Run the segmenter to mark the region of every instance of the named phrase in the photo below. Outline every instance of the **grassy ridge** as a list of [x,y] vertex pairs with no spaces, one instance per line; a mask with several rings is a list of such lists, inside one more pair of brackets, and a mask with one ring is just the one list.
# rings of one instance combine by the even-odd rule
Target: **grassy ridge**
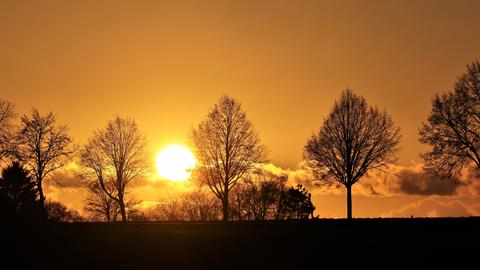
[[[28,268],[34,268],[39,262],[52,269],[99,269],[260,269],[303,269],[310,268],[320,269],[361,267],[387,269],[393,266],[429,268],[450,265],[456,269],[469,262],[475,262],[478,254],[480,218],[458,218],[424,219],[355,219],[351,221],[330,219],[307,221],[262,222],[200,223],[183,222],[173,223],[168,222],[113,224],[97,223],[47,224],[32,226],[26,225],[6,226],[2,229],[7,233],[7,244],[14,247],[4,254],[6,259]],[[39,250],[37,243],[42,243]]]

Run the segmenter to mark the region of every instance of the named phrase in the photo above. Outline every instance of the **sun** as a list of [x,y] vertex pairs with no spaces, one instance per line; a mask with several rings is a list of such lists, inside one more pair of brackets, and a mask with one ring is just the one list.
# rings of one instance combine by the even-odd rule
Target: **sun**
[[183,181],[188,179],[191,175],[190,170],[195,166],[196,162],[195,158],[192,153],[187,147],[180,145],[171,145],[161,150],[157,156],[156,161],[156,165],[158,173],[161,177],[171,181]]

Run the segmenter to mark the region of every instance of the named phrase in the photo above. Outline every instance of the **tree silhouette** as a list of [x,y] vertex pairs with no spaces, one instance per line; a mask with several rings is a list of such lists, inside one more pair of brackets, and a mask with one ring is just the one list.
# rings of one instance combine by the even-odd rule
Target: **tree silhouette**
[[356,95],[348,89],[342,92],[340,100],[335,102],[333,109],[325,120],[319,132],[310,138],[304,148],[304,157],[306,166],[311,170],[318,179],[328,184],[337,183],[344,185],[347,191],[347,218],[352,219],[352,209],[351,188],[357,182],[370,170],[384,167],[395,160],[400,138],[400,129],[396,126],[386,111],[380,111],[375,107],[368,106],[365,98]]
[[170,196],[165,200],[159,202],[156,206],[144,209],[143,218],[147,218],[148,220],[175,221],[209,221],[218,220],[220,216],[220,206],[216,197],[208,190],[198,187],[197,189],[179,194],[176,196]]
[[43,116],[34,108],[31,113],[31,118],[24,114],[21,119],[22,125],[18,137],[17,155],[34,177],[36,181],[41,207],[45,212],[45,197],[42,186],[44,178],[56,170],[64,166],[67,159],[73,154],[73,150],[69,147],[72,140],[68,134],[68,130],[67,126],[56,126],[56,119],[52,112]]
[[218,220],[220,211],[219,213],[220,206],[218,201],[212,193],[208,193],[202,189],[198,189],[190,192],[184,193],[182,196],[182,207],[184,214],[186,220],[193,221],[207,221]]
[[[85,211],[90,214],[90,218],[93,220],[99,220],[103,221],[112,222],[116,221],[120,214],[120,209],[118,204],[116,200],[112,199],[101,187],[98,181],[92,181],[87,184],[87,193]],[[111,184],[106,187],[111,194],[115,194],[115,189]]]
[[138,176],[144,173],[147,167],[145,153],[146,142],[145,138],[138,129],[137,124],[132,120],[127,118],[117,117],[115,119],[108,122],[105,128],[95,132],[82,149],[80,155],[81,164],[83,168],[83,177],[90,181],[96,181],[104,192],[112,199],[117,202],[120,209],[120,213],[123,221],[127,221],[126,208],[126,190],[130,182]]
[[29,172],[22,167],[19,162],[14,162],[2,171],[2,175],[0,179],[0,199],[2,218],[8,219],[8,217],[15,219],[32,220],[37,220],[40,216],[41,210],[38,198],[38,194],[35,182],[29,174]]
[[266,148],[260,144],[259,136],[249,120],[247,120],[246,115],[242,110],[240,103],[228,96],[223,96],[218,103],[211,108],[206,119],[198,125],[198,127],[192,130],[192,138],[196,151],[196,156],[199,161],[197,172],[200,180],[208,185],[211,190],[222,203],[223,221],[229,221],[229,192],[244,175],[253,169],[255,164],[264,161],[266,156]]
[[130,208],[128,214],[128,219],[129,221],[138,222],[142,222],[151,221],[153,220],[151,215],[148,215],[144,210],[136,208]]
[[14,130],[13,132],[14,127],[12,121],[15,118],[14,105],[10,102],[0,99],[0,162],[3,162],[8,154],[11,154],[11,150],[15,147],[13,147],[14,143],[13,139],[14,135]]
[[419,133],[421,143],[430,145],[432,150],[422,155],[425,162],[424,166],[425,170],[437,173],[443,176],[450,176],[466,165],[473,163],[480,170],[480,61],[475,61],[467,66],[467,72],[459,76],[454,86],[454,90],[448,93],[435,96],[432,101],[432,108],[427,123],[423,123]]
[[277,216],[277,208],[282,192],[284,191],[287,178],[286,176],[277,176],[271,173],[264,171],[258,171],[251,174],[236,185],[232,192],[231,208],[234,217],[239,220],[260,220],[275,219]]
[[45,207],[47,215],[47,219],[51,221],[60,222],[79,222],[84,220],[82,216],[79,213],[79,212],[73,209],[68,209],[66,206],[59,202],[55,201],[47,201],[45,205]]
[[313,214],[315,207],[311,201],[311,195],[305,187],[298,183],[297,187],[292,187],[287,190],[284,190],[281,194],[279,202],[279,211],[277,219],[308,219],[309,216],[313,218]]
[[169,197],[168,201],[163,202],[157,206],[157,210],[160,215],[159,219],[161,220],[174,221],[181,221],[185,219],[185,214],[182,208],[182,203],[180,199],[176,197]]

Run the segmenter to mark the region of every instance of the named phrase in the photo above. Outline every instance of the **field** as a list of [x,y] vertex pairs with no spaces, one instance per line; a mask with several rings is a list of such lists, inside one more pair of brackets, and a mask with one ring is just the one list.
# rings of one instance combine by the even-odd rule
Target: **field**
[[243,269],[314,269],[350,268],[367,269],[414,268],[427,269],[451,266],[454,270],[478,261],[480,218],[415,219],[355,219],[351,221],[323,219],[311,221],[207,223],[138,223],[118,224],[87,223],[2,226],[4,234],[3,241],[2,262],[11,261],[16,266],[8,269],[72,269]]

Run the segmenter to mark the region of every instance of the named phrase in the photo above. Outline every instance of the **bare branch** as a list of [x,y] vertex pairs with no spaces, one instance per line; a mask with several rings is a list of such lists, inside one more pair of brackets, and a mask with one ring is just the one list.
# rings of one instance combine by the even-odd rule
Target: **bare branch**
[[140,132],[135,122],[129,118],[116,117],[115,119],[108,122],[105,128],[95,132],[81,151],[80,155],[81,161],[84,171],[85,178],[95,183],[97,189],[102,190],[109,200],[112,200],[118,203],[123,222],[126,221],[125,200],[126,189],[129,183],[134,179],[145,172],[147,168],[145,151],[146,145],[146,139]]
[[43,116],[39,113],[37,109],[33,108],[30,117],[24,114],[21,118],[22,125],[17,138],[17,143],[16,152],[17,158],[21,160],[35,177],[37,183],[37,187],[39,192],[41,205],[45,207],[44,203],[45,199],[42,188],[43,180],[53,172],[64,166],[66,162],[73,154],[73,149],[71,146],[72,139],[68,134],[68,126],[57,126],[55,115],[51,112]]
[[0,162],[3,162],[6,157],[12,154],[15,147],[14,132],[14,128],[13,121],[16,116],[14,109],[14,104],[8,101],[0,99]]
[[222,202],[224,210],[224,219],[228,221],[228,193],[235,185],[239,179],[253,168],[256,163],[264,162],[266,158],[266,148],[260,144],[260,140],[256,131],[251,123],[247,120],[246,115],[242,110],[240,103],[227,96],[223,96],[218,104],[215,104],[208,114],[207,119],[200,123],[197,128],[192,130],[191,135],[193,143],[196,149],[196,156],[199,161],[199,165],[197,171],[197,176],[201,181],[209,186],[211,190]]
[[[395,161],[398,150],[398,146],[400,139],[400,131],[386,111],[380,111],[376,108],[369,106],[363,97],[356,95],[348,89],[343,92],[340,100],[335,103],[333,109],[325,120],[319,132],[310,138],[304,148],[304,157],[306,165],[318,179],[325,183],[331,184],[336,182],[346,186],[348,195],[351,190],[351,186],[361,179],[369,170],[382,168]],[[347,209],[349,217],[351,217],[351,205]]]
[[480,62],[475,60],[472,64],[467,66],[467,72],[458,77],[452,92],[440,95],[436,95],[432,101],[432,109],[429,117],[427,123],[423,123],[419,133],[420,136],[419,141],[432,147],[431,151],[423,154],[422,156],[425,161],[424,169],[445,176],[451,176],[458,172],[463,167],[470,164],[474,164],[480,170],[480,157],[479,153],[480,147]]

